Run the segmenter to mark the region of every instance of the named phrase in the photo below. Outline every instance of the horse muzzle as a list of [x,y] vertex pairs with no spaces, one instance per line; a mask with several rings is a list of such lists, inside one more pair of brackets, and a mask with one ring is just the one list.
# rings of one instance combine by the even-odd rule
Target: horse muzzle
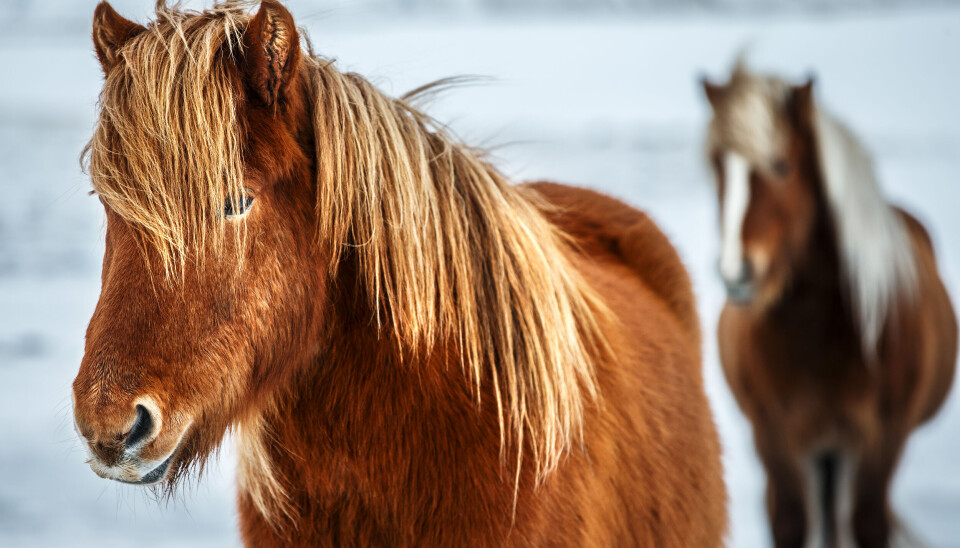
[[112,435],[105,429],[82,424],[79,420],[75,423],[76,430],[84,444],[88,457],[87,462],[93,471],[100,477],[137,485],[150,485],[158,483],[165,479],[180,445],[179,439],[174,448],[158,457],[151,456],[147,457],[145,453],[155,453],[156,449],[149,446],[157,439],[161,425],[160,412],[150,399],[136,403],[135,416],[129,429],[124,433]]
[[755,294],[754,283],[747,281],[728,282],[724,281],[728,300],[734,304],[743,305],[747,305],[753,301]]
[[744,305],[748,304],[754,299],[755,293],[755,280],[754,269],[749,261],[741,259],[739,262],[733,263],[735,267],[730,267],[721,261],[718,270],[725,286],[728,300],[735,304]]

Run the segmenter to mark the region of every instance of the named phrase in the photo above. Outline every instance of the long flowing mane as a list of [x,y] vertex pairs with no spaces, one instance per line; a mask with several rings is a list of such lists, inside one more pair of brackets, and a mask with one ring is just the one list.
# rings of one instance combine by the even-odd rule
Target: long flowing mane
[[[308,91],[306,115],[313,124],[315,174],[316,196],[315,211],[320,221],[315,243],[329,249],[331,280],[347,256],[359,265],[360,282],[382,335],[396,340],[401,354],[414,360],[440,343],[454,346],[479,402],[481,384],[490,384],[499,410],[502,444],[514,442],[519,474],[521,451],[529,451],[539,479],[549,472],[580,435],[585,404],[597,396],[593,363],[610,353],[602,329],[607,310],[567,258],[573,247],[545,218],[534,192],[512,186],[476,151],[460,143],[407,100],[387,97],[361,76],[339,72],[332,61],[310,54],[303,57],[298,75]],[[121,50],[122,65],[109,74],[102,93],[99,125],[88,147],[94,189],[108,206],[140,231],[144,241],[170,262],[223,230],[224,221],[213,215],[229,197],[242,192],[244,143],[238,105],[242,98],[230,65],[242,42],[238,38],[249,19],[247,2],[227,2],[201,14],[166,7],[161,0],[156,21]]]
[[815,117],[814,132],[821,174],[837,233],[839,251],[861,332],[863,349],[869,358],[876,357],[877,347],[889,314],[895,309],[898,299],[910,298],[916,294],[918,281],[916,260],[907,229],[901,216],[886,202],[876,176],[871,156],[850,130],[817,105]]
[[455,340],[473,383],[492,382],[502,419],[511,424],[521,445],[526,432],[540,474],[551,470],[581,425],[584,396],[596,397],[592,361],[608,352],[598,316],[607,310],[566,258],[563,250],[572,245],[547,222],[539,208],[546,207],[535,194],[512,186],[474,150],[458,142],[407,101],[387,97],[361,76],[341,73],[327,60],[311,55],[306,57],[301,75],[310,81],[317,165],[317,211],[321,213],[320,236],[333,251],[331,268],[334,275],[346,249],[358,255],[363,283],[380,325],[387,327],[410,350],[432,346],[436,340]]

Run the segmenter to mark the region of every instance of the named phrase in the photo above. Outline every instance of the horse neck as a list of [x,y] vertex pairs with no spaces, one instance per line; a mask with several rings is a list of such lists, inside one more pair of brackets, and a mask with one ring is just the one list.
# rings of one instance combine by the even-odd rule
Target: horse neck
[[[835,307],[838,303],[846,303],[845,286],[841,265],[835,225],[823,192],[818,188],[815,192],[815,216],[809,237],[794,259],[786,287],[774,308],[773,314],[796,314],[798,310],[814,309],[817,315],[824,306]],[[850,314],[849,308],[844,304],[843,309],[844,314]]]
[[[413,502],[403,503],[403,497],[442,496],[456,487],[454,474],[436,475],[436,470],[452,470],[451,461],[466,469],[504,472],[500,480],[513,478],[507,467],[499,467],[500,434],[492,392],[485,390],[481,395],[483,405],[479,408],[453,346],[442,341],[431,350],[420,353],[401,352],[395,339],[380,330],[359,289],[351,289],[349,265],[342,270],[332,304],[335,318],[321,351],[301,369],[290,387],[282,391],[265,421],[272,441],[271,456],[301,517],[310,510],[333,516],[339,512],[349,512],[341,506],[345,492],[362,508],[349,511],[386,515],[418,507]],[[402,522],[404,515],[393,517]]]

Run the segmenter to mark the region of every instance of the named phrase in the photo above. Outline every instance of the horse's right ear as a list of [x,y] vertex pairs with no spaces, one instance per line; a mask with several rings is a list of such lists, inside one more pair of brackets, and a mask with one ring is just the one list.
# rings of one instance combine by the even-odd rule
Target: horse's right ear
[[722,85],[711,82],[705,75],[700,78],[701,85],[708,100],[713,108],[716,109],[726,92],[726,87]]
[[257,13],[250,20],[243,34],[243,59],[240,67],[247,85],[267,108],[274,108],[283,99],[287,89],[294,78],[299,64],[300,56],[299,36],[292,16],[287,9],[275,0],[263,0]]
[[127,41],[145,31],[145,27],[126,19],[117,13],[107,1],[102,1],[95,9],[93,20],[93,30],[92,35],[96,54],[105,73],[115,66],[118,59],[118,51]]
[[798,124],[808,127],[813,124],[814,110],[814,97],[813,90],[815,79],[811,75],[805,83],[791,88],[788,105],[794,118]]

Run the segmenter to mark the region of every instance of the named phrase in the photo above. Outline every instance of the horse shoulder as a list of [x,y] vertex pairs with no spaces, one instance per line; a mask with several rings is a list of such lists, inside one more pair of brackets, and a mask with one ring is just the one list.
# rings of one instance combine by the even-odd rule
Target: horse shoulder
[[755,321],[743,308],[727,303],[722,310],[717,325],[717,339],[720,365],[732,394],[743,413],[753,420],[759,419],[765,412],[770,410],[769,400],[776,397],[770,384],[769,371],[764,365],[765,361],[757,354],[757,349],[752,340],[751,335]]

